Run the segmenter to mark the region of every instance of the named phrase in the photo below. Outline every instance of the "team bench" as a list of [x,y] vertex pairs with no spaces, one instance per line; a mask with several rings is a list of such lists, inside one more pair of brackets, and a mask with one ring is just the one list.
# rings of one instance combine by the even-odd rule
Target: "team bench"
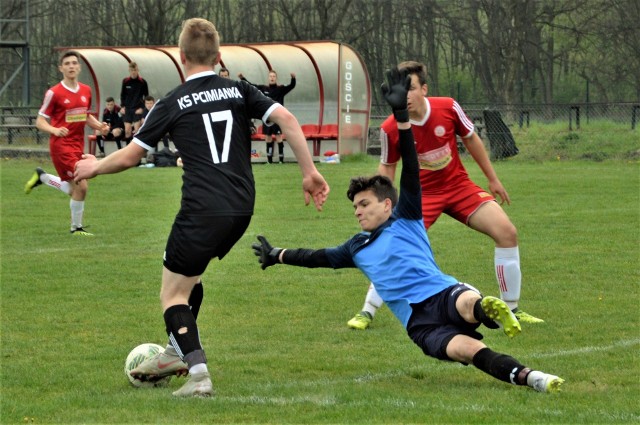
[[[338,124],[328,124],[320,126],[313,124],[302,124],[301,128],[306,139],[312,141],[313,145],[313,156],[320,156],[321,148],[321,144],[323,140],[338,140]],[[257,132],[251,135],[252,140],[257,141],[265,141],[267,136],[263,132],[263,127],[262,125],[257,128]],[[285,140],[287,135],[282,135]]]

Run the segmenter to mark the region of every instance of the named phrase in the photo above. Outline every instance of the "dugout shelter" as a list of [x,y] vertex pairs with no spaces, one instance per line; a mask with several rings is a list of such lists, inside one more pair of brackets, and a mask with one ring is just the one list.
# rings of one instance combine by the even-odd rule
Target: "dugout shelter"
[[[371,91],[369,75],[361,57],[355,50],[346,44],[329,41],[221,45],[221,64],[215,67],[216,72],[223,66],[229,69],[231,78],[236,79],[239,73],[254,84],[267,85],[269,69],[277,71],[279,84],[289,84],[291,72],[296,74],[296,87],[285,98],[285,105],[297,118],[303,129],[314,157],[318,160],[329,150],[344,155],[366,151],[371,102]],[[112,96],[119,105],[122,80],[128,75],[128,64],[133,61],[138,64],[141,76],[148,82],[150,95],[158,99],[185,80],[185,73],[179,58],[178,46],[153,46],[149,47],[64,47],[56,50],[76,50],[79,54],[82,67],[80,81],[90,86],[93,92],[92,111],[100,120],[106,97]],[[253,148],[256,152],[256,157],[266,157],[264,139],[260,133],[253,137]],[[286,145],[285,156],[292,156],[290,149]],[[261,122],[256,121],[256,126],[260,129]]]

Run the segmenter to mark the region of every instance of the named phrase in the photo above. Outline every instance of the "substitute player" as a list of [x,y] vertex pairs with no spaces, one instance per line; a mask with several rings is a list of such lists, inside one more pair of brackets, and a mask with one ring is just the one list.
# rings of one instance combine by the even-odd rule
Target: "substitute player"
[[124,78],[121,85],[120,103],[125,129],[125,143],[129,143],[134,133],[138,131],[144,109],[144,98],[149,95],[149,90],[147,81],[142,78],[139,73],[139,68],[136,62],[130,62],[128,66],[129,76]]
[[[294,72],[290,74],[291,79],[289,85],[279,85],[277,79],[277,74],[275,70],[270,70],[268,74],[268,85],[259,85],[251,83],[240,73],[238,76],[240,79],[248,82],[258,89],[264,94],[275,101],[283,105],[285,96],[296,87],[296,76]],[[274,137],[279,150],[279,163],[284,163],[284,153],[283,134],[285,134],[278,125],[263,126],[263,132],[266,138],[267,156],[268,163],[273,163],[274,147]]]
[[71,235],[94,236],[83,228],[84,203],[88,189],[87,181],[73,182],[73,175],[75,164],[82,156],[84,149],[84,128],[87,124],[93,129],[102,132],[108,132],[109,128],[108,124],[99,122],[94,116],[88,113],[92,99],[90,87],[77,81],[81,70],[78,53],[74,51],[67,51],[60,56],[59,63],[59,70],[63,76],[63,80],[49,89],[46,93],[35,124],[39,130],[50,134],[50,155],[58,175],[47,174],[42,168],[37,168],[34,174],[25,185],[25,193],[29,194],[34,188],[42,184],[61,191],[71,197],[70,205],[71,215]]
[[[473,229],[491,237],[495,242],[494,265],[501,297],[513,311],[521,323],[538,323],[544,321],[518,309],[521,290],[521,274],[517,230],[501,206],[505,202],[510,205],[510,197],[493,169],[481,139],[474,130],[474,126],[457,102],[453,98],[439,97],[427,97],[426,66],[420,62],[406,61],[397,66],[411,75],[411,85],[408,95],[408,109],[419,160],[424,224],[427,230],[443,212]],[[377,172],[393,180],[400,157],[399,138],[394,117],[390,115],[381,127],[381,161]],[[370,285],[362,311],[348,322],[348,326],[354,329],[364,330],[370,325],[377,310],[382,304],[382,300],[375,290],[374,285]],[[488,180],[489,193],[472,182],[459,157],[456,136],[461,137],[465,146]],[[501,203],[496,202],[496,197],[501,197]]]
[[160,297],[165,326],[171,344],[164,352],[142,363],[130,373],[141,380],[154,380],[188,371],[192,377],[173,395],[183,397],[212,395],[213,391],[204,350],[201,345],[196,321],[203,296],[202,275],[213,257],[222,259],[240,238],[248,227],[254,210],[255,186],[251,166],[251,149],[250,126],[252,118],[280,125],[288,134],[288,141],[297,159],[303,175],[303,190],[307,205],[312,197],[317,209],[321,210],[329,191],[329,187],[314,165],[301,129],[296,119],[286,108],[267,97],[248,83],[220,77],[213,71],[220,58],[218,33],[212,23],[203,19],[195,18],[185,21],[179,39],[180,58],[187,76],[186,81],[156,103],[131,144],[99,161],[91,154],[77,163],[76,176],[77,181],[98,175],[116,173],[132,167],[168,133],[179,151],[183,164],[182,202],[166,245]]

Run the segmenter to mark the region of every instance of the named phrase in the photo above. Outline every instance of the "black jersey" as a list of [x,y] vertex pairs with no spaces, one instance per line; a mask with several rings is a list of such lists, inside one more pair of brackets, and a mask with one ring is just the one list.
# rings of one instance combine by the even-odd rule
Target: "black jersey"
[[121,96],[121,106],[128,108],[139,108],[144,106],[144,98],[149,95],[148,84],[142,77],[138,76],[138,78],[127,77],[123,79],[122,84],[120,98]]
[[284,99],[285,95],[295,88],[296,84],[296,78],[292,77],[289,85],[279,85],[275,84],[265,85],[258,85],[251,83],[245,78],[242,79],[260,90],[264,94],[270,98],[283,105],[284,105]]
[[110,125],[111,131],[116,128],[124,129],[124,124],[122,118],[119,113],[120,107],[116,105],[112,111],[109,111],[106,107],[103,111],[102,121]]
[[252,215],[255,198],[255,186],[251,166],[251,118],[267,120],[272,111],[280,106],[248,83],[219,77],[211,71],[194,75],[157,102],[152,108],[133,141],[148,150],[154,147],[165,134],[169,133],[181,156],[184,166],[181,213],[212,216]]

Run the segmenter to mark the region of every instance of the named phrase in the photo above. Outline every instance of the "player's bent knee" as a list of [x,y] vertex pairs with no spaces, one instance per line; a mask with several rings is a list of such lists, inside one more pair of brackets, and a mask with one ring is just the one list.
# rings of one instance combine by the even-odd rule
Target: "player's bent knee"
[[477,352],[486,347],[486,345],[480,341],[465,335],[457,335],[451,339],[446,348],[447,356],[452,360],[468,364],[472,363],[473,358]]

